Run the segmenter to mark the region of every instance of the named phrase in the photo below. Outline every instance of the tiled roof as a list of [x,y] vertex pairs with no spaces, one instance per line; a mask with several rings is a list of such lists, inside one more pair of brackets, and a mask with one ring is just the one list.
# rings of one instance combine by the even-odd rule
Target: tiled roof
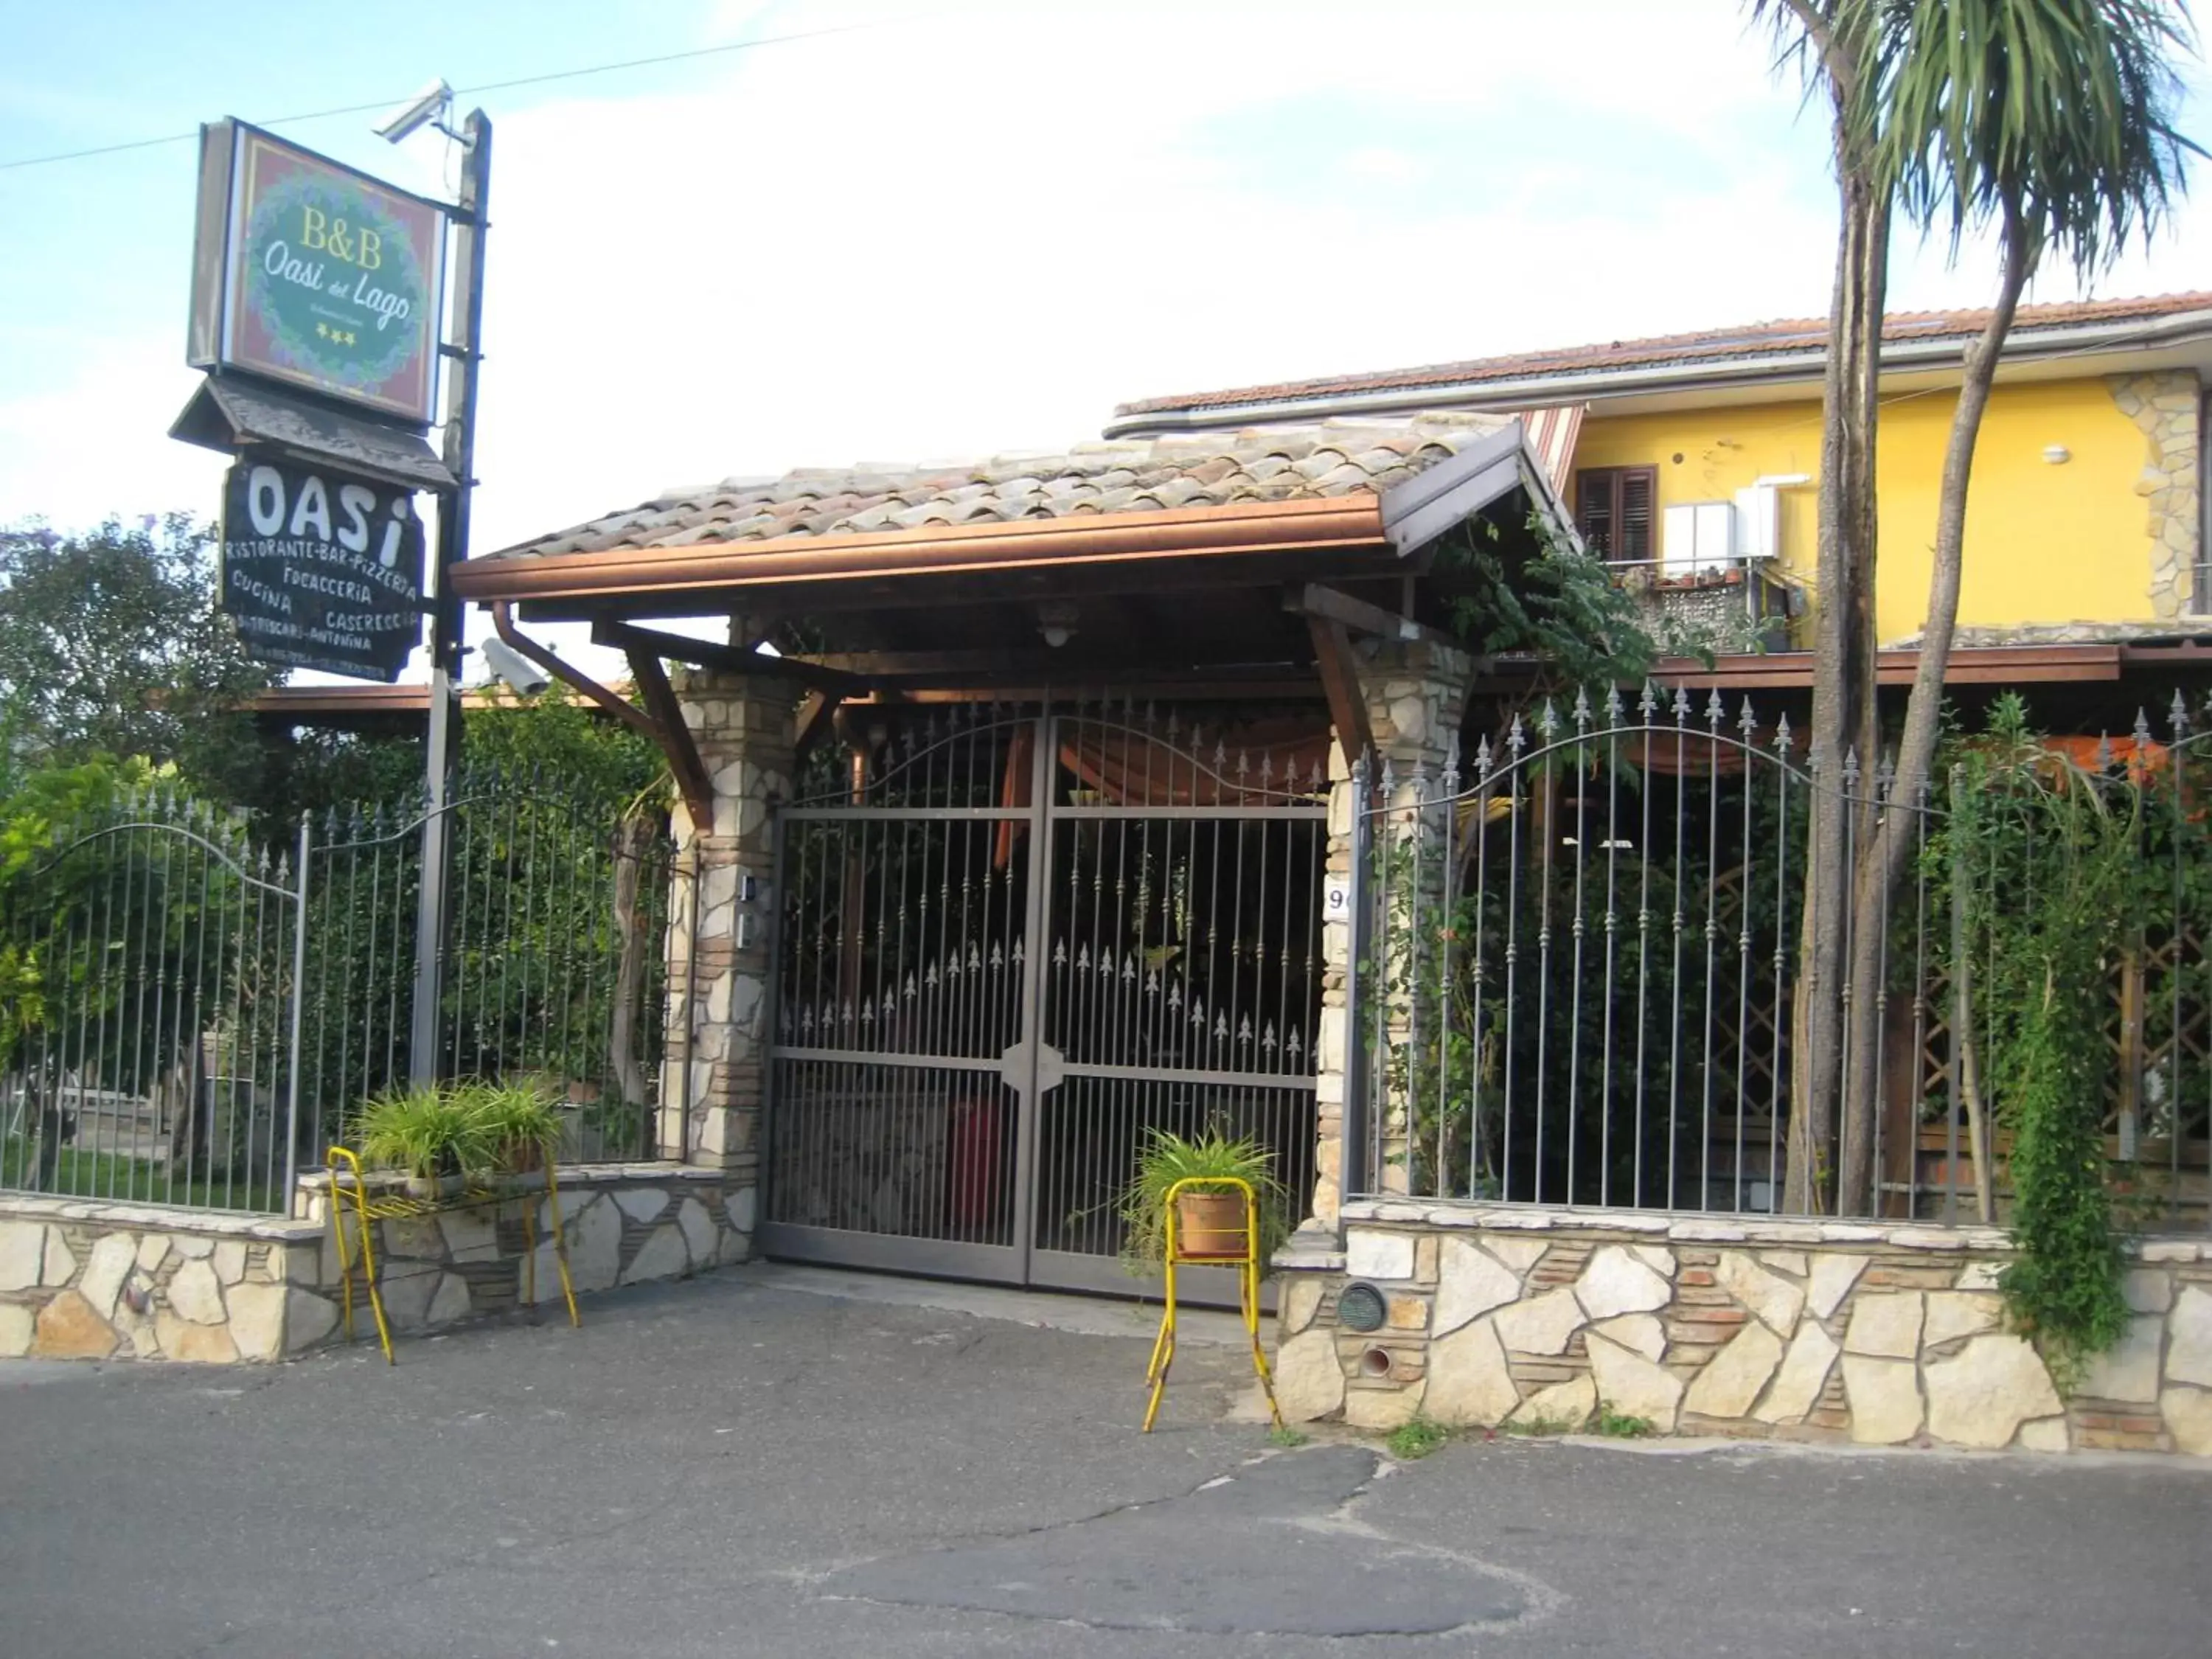
[[1359,421],[1082,444],[1060,454],[1005,456],[971,463],[796,470],[778,478],[732,478],[713,485],[668,489],[641,505],[499,551],[500,557],[888,532],[927,527],[1339,497],[1362,491],[1380,494],[1508,426],[1509,416],[1448,411],[1387,421]]
[[[1765,322],[1727,329],[1565,348],[1374,373],[1346,375],[1146,399],[1120,405],[1117,417],[1383,392],[1738,360],[1746,361],[1826,349],[1828,324],[1824,317]],[[2212,292],[2199,291],[2142,298],[2022,306],[2016,313],[2012,338],[2022,343],[2039,330],[2160,319],[2212,307]],[[1986,325],[1986,309],[1893,313],[1885,319],[1884,340],[1897,343],[1970,337]]]

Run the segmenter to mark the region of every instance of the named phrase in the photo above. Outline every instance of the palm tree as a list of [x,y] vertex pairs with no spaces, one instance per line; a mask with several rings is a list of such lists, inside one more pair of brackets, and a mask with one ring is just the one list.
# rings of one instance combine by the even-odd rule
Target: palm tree
[[[1815,670],[1814,743],[1839,741],[1847,710],[1856,709],[1857,751],[1870,766],[1879,749],[1872,681],[1874,391],[1881,307],[1878,270],[1847,294],[1845,276],[1869,251],[1865,225],[1886,226],[1892,201],[1923,229],[1946,228],[1954,256],[1967,233],[1995,225],[2002,240],[2002,277],[1985,329],[1967,352],[1939,495],[1929,609],[1895,766],[1893,799],[1915,803],[1928,783],[1960,586],[1966,498],[1978,431],[1999,357],[2024,288],[2055,248],[2086,278],[2103,272],[2135,239],[2154,234],[2182,187],[2185,155],[2199,151],[2173,125],[2179,85],[2172,59],[2194,44],[2187,12],[2179,0],[1753,0],[1753,10],[1813,60],[1834,106],[1837,166],[1844,207],[1826,406],[1820,560],[1822,620]],[[1850,874],[1850,963],[1844,964],[1844,805],[1829,791],[1814,818],[1808,870],[1800,1072],[1788,1197],[1802,1207],[1815,1207],[1830,1147],[1827,1124],[1841,1121],[1833,1168],[1838,1212],[1862,1212],[1871,1200],[1875,1089],[1882,1022],[1869,1014],[1844,1026],[1838,1001],[1844,986],[1877,984],[1884,914],[1912,836],[1860,807],[1858,869]],[[1839,586],[1850,616],[1827,618]],[[1850,470],[1832,480],[1828,469],[1841,458]],[[1855,191],[1872,198],[1854,218]]]
[[[1929,593],[1920,652],[1898,748],[1893,799],[1914,802],[1929,781],[1960,590],[1968,489],[1979,429],[2000,356],[2024,289],[2054,251],[2085,281],[2105,272],[2131,242],[2154,234],[2185,184],[2184,159],[2197,148],[2173,125],[2181,86],[2172,59],[2193,44],[2186,9],[2166,0],[1884,0],[1875,96],[1882,112],[1877,163],[1906,217],[1924,229],[1946,229],[1954,258],[1967,232],[1994,224],[2002,249],[1999,291],[1984,330],[1967,351],[1940,487]],[[1856,1213],[1870,1199],[1880,1020],[1869,1017],[1852,1030],[1838,1171],[1838,1206]],[[1871,987],[1880,973],[1881,922],[1913,836],[1892,816],[1875,830],[1857,872],[1853,984]]]

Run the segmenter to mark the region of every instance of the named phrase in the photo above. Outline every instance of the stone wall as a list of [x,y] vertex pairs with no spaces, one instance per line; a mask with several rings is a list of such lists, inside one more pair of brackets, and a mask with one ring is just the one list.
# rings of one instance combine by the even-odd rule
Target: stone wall
[[[194,1362],[272,1361],[341,1339],[337,1256],[325,1221],[326,1177],[302,1177],[301,1218],[249,1218],[51,1198],[0,1197],[0,1358],[143,1358]],[[730,1184],[721,1171],[661,1164],[578,1166],[561,1172],[561,1199],[573,1279],[579,1293],[690,1273],[746,1259],[754,1221],[752,1188]],[[528,1206],[536,1206],[541,1240],[549,1220],[544,1195],[486,1211],[378,1223],[380,1291],[394,1331],[414,1333],[517,1308],[533,1274],[536,1302],[557,1301],[561,1291],[550,1241],[528,1258]],[[356,1335],[374,1338],[374,1324],[356,1280]]]
[[130,1358],[206,1362],[271,1360],[326,1338],[337,1318],[332,1306],[319,1294],[318,1229],[306,1222],[233,1217],[62,1199],[0,1197],[0,1357],[105,1359]]
[[[2009,1258],[2006,1235],[1992,1230],[1589,1214],[1479,1206],[1440,1207],[1389,1200],[1345,1205],[1345,1249],[1333,1259],[1304,1255],[1282,1278],[1278,1389],[1286,1417],[1388,1429],[1420,1413],[1443,1424],[1579,1429],[1599,1407],[1650,1420],[1660,1432],[1985,1449],[2175,1450],[2212,1456],[2212,1239],[2145,1241],[2126,1277],[2132,1328],[2124,1342],[2091,1367],[2070,1401],[2062,1400],[2033,1345],[2007,1330],[1996,1277]],[[1364,1334],[1341,1327],[1338,1302],[1352,1280],[1373,1285],[1385,1309],[1382,1328]]]
[[2197,375],[2190,370],[2107,377],[2115,404],[2144,432],[2149,452],[2136,489],[2148,506],[2148,531],[2151,542],[2149,595],[2155,617],[2165,620],[2212,609],[2212,596],[2195,593],[2195,571],[2200,532],[2201,390]]

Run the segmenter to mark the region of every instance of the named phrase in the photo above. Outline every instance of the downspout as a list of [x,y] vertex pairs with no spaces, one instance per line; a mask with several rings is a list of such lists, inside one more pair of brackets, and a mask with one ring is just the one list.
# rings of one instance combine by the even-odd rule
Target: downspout
[[541,643],[523,635],[514,625],[509,601],[499,600],[490,605],[495,632],[504,643],[651,740],[666,758],[695,825],[709,831],[714,823],[712,787],[690,732],[672,705],[658,717],[641,709],[573,666]]

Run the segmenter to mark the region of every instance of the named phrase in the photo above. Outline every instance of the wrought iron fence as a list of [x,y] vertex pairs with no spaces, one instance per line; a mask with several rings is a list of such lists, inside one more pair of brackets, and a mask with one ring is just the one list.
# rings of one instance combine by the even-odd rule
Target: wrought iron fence
[[[2088,801],[2128,867],[2098,971],[2109,994],[2098,1084],[2114,1179],[2144,1219],[2205,1216],[2208,1122],[2212,1122],[2212,840],[2203,805],[2212,783],[2212,738],[2176,700],[2163,743],[2144,724],[2117,744],[2034,741],[1994,771],[1971,744],[1936,787],[1900,792],[1887,765],[1824,767],[1778,719],[1647,690],[1632,708],[1613,690],[1522,716],[1439,772],[1355,774],[1351,1190],[1511,1202],[1731,1212],[1835,1212],[1837,1187],[1822,1155],[1853,1112],[1871,1139],[1867,1212],[1942,1221],[2003,1215],[2009,1203],[2008,1075],[1994,1062],[2016,1034],[2021,977],[2003,966],[2001,917],[2077,850],[2047,808],[2058,781]],[[1876,965],[1832,986],[1844,1049],[1868,1056],[1814,1124],[1800,1060],[1808,1009],[1822,988],[1801,972],[1808,809],[1823,790],[1843,795],[1848,861],[1878,823],[1906,842],[1869,949],[1844,954]],[[2018,818],[2005,836],[1977,834],[1999,807]]]
[[304,888],[292,855],[253,844],[240,823],[201,804],[162,793],[127,799],[58,830],[50,855],[6,886],[3,930],[17,967],[3,1033],[15,1052],[0,1083],[0,1186],[122,1201],[149,1201],[277,1211],[291,1159],[285,1129],[295,1120],[299,1079],[290,1060],[289,990],[298,969]]
[[[257,844],[237,820],[172,793],[132,797],[57,830],[46,855],[0,888],[0,941],[21,967],[8,987],[0,1045],[0,1188],[263,1212],[283,1211],[296,1170],[316,1164],[361,1102],[409,1084],[423,813],[386,804],[314,815],[285,849]],[[569,1117],[568,1154],[589,1158],[651,1155],[654,1144],[672,883],[683,878],[657,810],[614,815],[548,775],[483,771],[462,777],[452,798],[451,913],[435,1031],[441,1077],[535,1075],[556,1094]]]

